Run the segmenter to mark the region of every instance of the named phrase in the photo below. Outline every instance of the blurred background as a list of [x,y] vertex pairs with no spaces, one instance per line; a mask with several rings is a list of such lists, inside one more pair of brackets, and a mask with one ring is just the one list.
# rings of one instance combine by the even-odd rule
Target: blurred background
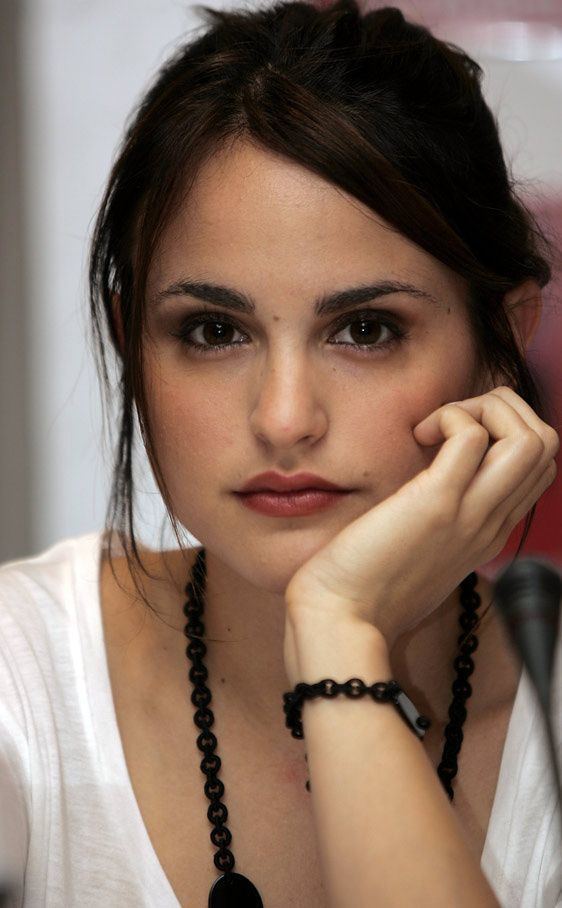
[[[60,539],[102,528],[109,491],[110,450],[103,438],[100,397],[89,337],[86,268],[90,230],[126,119],[155,71],[178,43],[202,23],[190,3],[178,0],[0,0],[0,419],[0,562],[37,553]],[[523,197],[562,249],[562,0],[485,0],[424,0],[396,3],[408,17],[429,27],[439,36],[461,46],[484,67],[484,93],[499,122],[504,148],[513,173],[524,186]],[[562,408],[562,318],[561,261],[557,259],[553,282],[543,292],[543,318],[528,355],[555,406],[559,433]],[[535,522],[522,554],[542,553],[562,567],[562,479],[561,475],[539,501]],[[160,537],[164,510],[145,461],[141,457],[138,523],[140,540],[152,547],[177,545],[171,532]],[[491,576],[514,554],[522,532],[522,522],[499,558],[485,568]],[[240,4],[207,0],[207,5],[221,8]]]

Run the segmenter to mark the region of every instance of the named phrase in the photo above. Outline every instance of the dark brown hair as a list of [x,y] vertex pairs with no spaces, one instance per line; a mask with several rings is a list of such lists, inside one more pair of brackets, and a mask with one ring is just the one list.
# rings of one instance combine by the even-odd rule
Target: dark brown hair
[[[287,157],[357,198],[418,246],[465,278],[469,292],[468,313],[480,370],[495,370],[548,423],[554,422],[554,411],[518,344],[502,301],[505,293],[531,277],[543,288],[551,279],[556,250],[518,194],[517,184],[507,169],[495,119],[481,93],[482,68],[458,47],[435,37],[427,28],[407,20],[398,8],[382,7],[363,14],[355,0],[340,0],[324,8],[303,2],[279,2],[254,10],[217,10],[198,5],[205,19],[204,32],[183,44],[163,67],[134,112],[115,160],[94,228],[89,269],[91,318],[97,363],[108,403],[114,398],[107,366],[105,330],[117,357],[120,416],[111,494],[106,517],[111,559],[111,540],[117,532],[139,592],[139,569],[146,574],[135,540],[133,462],[135,417],[176,537],[182,547],[167,488],[156,458],[144,390],[142,362],[147,275],[161,231],[191,188],[202,165],[216,152],[240,138]],[[121,355],[112,308],[115,295],[119,294],[125,345]],[[527,516],[516,558],[530,530],[536,504]]]

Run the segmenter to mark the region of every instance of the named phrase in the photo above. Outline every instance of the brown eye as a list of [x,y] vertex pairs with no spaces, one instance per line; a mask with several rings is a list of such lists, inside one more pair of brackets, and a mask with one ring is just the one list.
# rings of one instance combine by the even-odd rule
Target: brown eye
[[199,324],[196,328],[192,328],[190,333],[195,333],[196,330],[201,329],[200,337],[203,345],[207,343],[212,346],[217,345],[229,345],[229,338],[234,326],[226,322],[221,322],[212,320],[208,320]]
[[[238,330],[234,324],[227,319],[208,313],[202,315],[189,317],[183,324],[178,332],[171,333],[179,339],[182,344],[198,353],[208,353],[221,352],[228,347],[239,346],[240,342],[233,343],[229,340],[232,331]],[[195,340],[190,339],[199,331],[199,337]]]
[[363,318],[357,319],[349,323],[352,327],[344,329],[348,331],[353,343],[361,345],[366,344],[374,344],[380,339],[381,331],[391,332],[390,328],[378,319],[368,319]]
[[[203,310],[192,314],[182,323],[178,332],[171,332],[172,336],[177,337],[181,344],[195,355],[219,355],[233,348],[239,348],[245,345],[245,341],[232,341],[232,332],[240,332],[244,337],[248,337],[235,323],[220,313]],[[367,310],[362,313],[349,315],[342,321],[332,337],[348,330],[352,340],[337,342],[331,346],[345,347],[362,355],[377,355],[394,345],[409,337],[405,329],[386,316],[382,316],[374,310]],[[388,335],[384,340],[380,341],[381,333]],[[198,331],[198,338],[193,339]]]

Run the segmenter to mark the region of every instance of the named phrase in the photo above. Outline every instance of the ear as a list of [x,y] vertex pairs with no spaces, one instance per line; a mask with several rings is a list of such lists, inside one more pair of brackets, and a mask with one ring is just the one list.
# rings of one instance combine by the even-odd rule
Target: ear
[[[535,279],[527,279],[516,287],[507,292],[504,297],[504,307],[510,321],[514,335],[521,353],[524,356],[540,322],[542,311],[542,291]],[[502,384],[507,384],[511,386],[509,379],[500,371],[493,368],[487,371],[484,380],[480,377],[476,384],[478,394],[483,394]]]
[[511,323],[521,351],[524,355],[539,325],[542,312],[542,291],[536,280],[531,278],[509,291],[504,298],[505,308]]
[[122,358],[124,355],[124,350],[125,346],[121,307],[121,300],[120,295],[116,291],[112,296],[112,313],[113,323],[119,346],[119,350]]

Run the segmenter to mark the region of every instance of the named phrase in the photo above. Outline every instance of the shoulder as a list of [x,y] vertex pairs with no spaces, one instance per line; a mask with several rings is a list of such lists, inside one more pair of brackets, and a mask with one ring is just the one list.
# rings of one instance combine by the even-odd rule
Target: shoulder
[[175,549],[159,551],[138,545],[140,564],[131,555],[127,557],[120,548],[110,556],[106,547],[102,550],[100,564],[100,585],[105,606],[109,610],[122,605],[124,600],[139,600],[141,590],[156,604],[166,601],[170,593],[183,591],[190,571],[201,546],[184,549]]
[[98,532],[62,540],[34,555],[5,562],[0,565],[0,700],[16,709],[19,702],[30,701],[41,692],[48,681],[65,660],[65,650],[71,651],[74,638],[71,630],[76,626],[77,602],[85,602],[95,591],[95,567],[100,538]]
[[90,533],[61,540],[37,554],[5,562],[0,565],[0,634],[9,635],[13,640],[18,628],[28,639],[39,627],[49,633],[61,622],[67,621],[74,611],[77,601],[83,601],[97,592],[97,565],[101,540],[101,533]]
[[98,532],[64,539],[36,554],[5,562],[0,565],[0,616],[15,600],[22,609],[31,602],[41,602],[45,600],[61,600],[69,591],[72,584],[77,578],[87,580],[95,566],[97,553],[101,544],[101,536]]
[[124,554],[114,554],[110,559],[106,550],[103,554],[100,572],[100,606],[103,619],[106,644],[109,648],[127,643],[142,632],[145,639],[165,626],[155,618],[158,616],[166,621],[177,619],[177,602],[183,595],[188,576],[200,548],[179,549],[159,551],[139,547],[141,566]]

